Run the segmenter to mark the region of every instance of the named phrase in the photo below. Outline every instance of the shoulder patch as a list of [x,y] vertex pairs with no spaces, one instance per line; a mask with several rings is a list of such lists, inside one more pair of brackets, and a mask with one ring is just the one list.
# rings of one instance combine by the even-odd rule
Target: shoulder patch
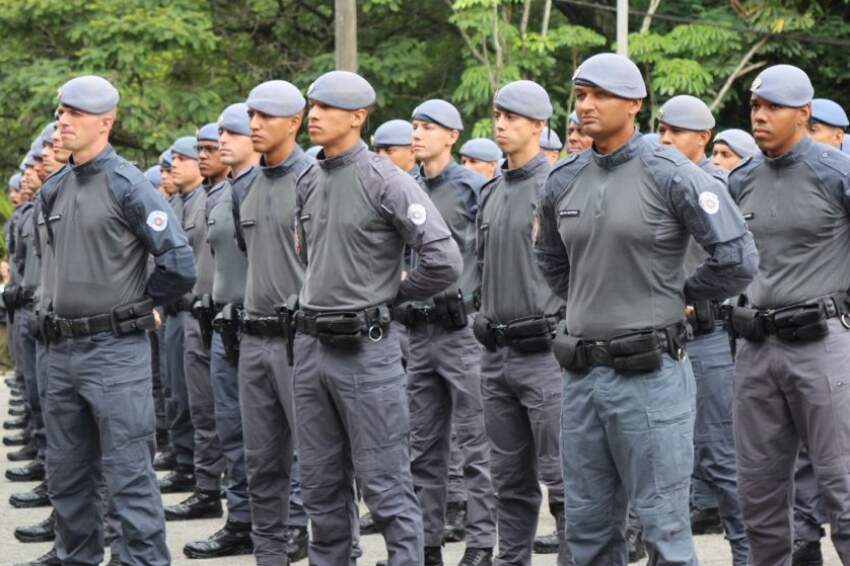
[[146,222],[151,229],[157,232],[161,232],[166,229],[168,222],[168,217],[166,211],[157,210],[149,212]]

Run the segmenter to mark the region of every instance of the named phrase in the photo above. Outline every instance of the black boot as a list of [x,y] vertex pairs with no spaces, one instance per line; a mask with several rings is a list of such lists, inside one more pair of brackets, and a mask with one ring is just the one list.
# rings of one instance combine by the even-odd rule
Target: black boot
[[723,528],[717,508],[702,510],[695,508],[691,510],[690,517],[692,531],[693,535],[720,534],[724,533]]
[[6,471],[5,475],[8,480],[15,482],[19,482],[40,481],[45,479],[45,469],[42,463],[34,460],[29,462],[23,466],[15,468],[11,468]]
[[5,420],[2,427],[6,430],[20,430],[25,429],[29,423],[29,419],[26,415],[21,417]]
[[9,407],[8,411],[8,415],[14,417],[20,417],[27,416],[28,412],[24,406],[19,406],[17,407]]
[[175,505],[165,506],[165,517],[166,521],[197,519],[208,518],[218,518],[223,515],[223,511],[221,501],[218,490],[212,491],[203,491],[197,488],[194,493],[182,502]]
[[631,563],[637,562],[643,559],[647,556],[646,548],[642,540],[641,530],[636,525],[628,527],[625,534],[626,545],[628,554],[628,562]]
[[176,466],[176,457],[173,451],[167,448],[164,449],[164,450],[156,454],[153,462],[153,466],[156,471],[165,471],[174,470]]
[[13,406],[22,406],[24,405],[24,401],[22,397],[14,397],[13,395],[13,397],[9,399],[8,404],[10,407]]
[[122,563],[120,558],[120,554],[112,552],[110,555],[110,559],[108,563],[107,562],[105,566],[122,566]]
[[368,512],[359,518],[359,527],[361,536],[365,535],[376,534],[380,532],[370,512]]
[[55,527],[55,512],[52,512],[47,518],[39,523],[29,526],[17,527],[14,532],[14,536],[19,542],[26,543],[48,542],[54,540],[55,535],[54,531]]
[[424,566],[444,566],[441,551],[441,547],[437,546],[436,547],[432,546],[426,546],[424,549]]
[[292,563],[299,561],[307,557],[308,553],[309,537],[308,531],[306,527],[292,526],[287,528],[287,535],[286,550],[289,562]]
[[33,441],[25,445],[20,449],[14,452],[7,453],[7,459],[13,462],[17,462],[34,460],[38,454],[38,450]]
[[173,493],[190,492],[195,489],[195,477],[193,468],[190,466],[185,466],[177,465],[174,471],[171,472],[159,480],[160,493]]
[[466,502],[451,502],[447,504],[446,513],[446,518],[442,534],[443,542],[460,542],[465,539],[466,531],[466,521],[467,511]]
[[823,566],[823,559],[820,541],[815,541],[795,540],[792,549],[792,566]]
[[17,566],[62,566],[62,562],[58,558],[54,547],[44,555],[32,561],[16,565]]
[[190,542],[184,546],[183,553],[187,558],[196,559],[206,559],[242,555],[250,555],[253,551],[253,544],[250,536],[251,524],[227,521],[224,527],[205,540]]
[[459,566],[492,566],[492,554],[493,552],[491,548],[471,548],[467,547],[458,565]]
[[26,508],[45,507],[51,505],[48,495],[48,490],[46,481],[42,481],[30,491],[26,492],[16,493],[10,496],[10,504],[16,508]]
[[10,434],[3,437],[3,444],[10,447],[17,446],[24,446],[31,442],[31,435],[30,430],[24,429],[19,432]]

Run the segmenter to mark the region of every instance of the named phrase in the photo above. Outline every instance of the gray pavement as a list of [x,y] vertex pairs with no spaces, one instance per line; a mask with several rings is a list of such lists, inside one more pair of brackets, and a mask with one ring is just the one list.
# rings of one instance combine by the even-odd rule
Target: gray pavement
[[[8,504],[9,496],[14,492],[30,490],[36,483],[13,483],[2,477],[0,483],[0,565],[10,565],[31,560],[49,550],[51,544],[20,544],[13,538],[13,530],[16,526],[36,523],[47,516],[49,509],[15,509]],[[168,523],[168,539],[174,566],[250,566],[253,562],[248,556],[203,561],[186,559],[182,553],[182,547],[187,542],[207,537],[222,526],[224,519]],[[723,537],[714,535],[695,537],[701,564],[708,566],[726,566],[731,564],[729,548]],[[364,556],[358,563],[364,566],[371,566],[378,560],[387,557],[381,536],[373,535],[362,538]],[[447,545],[444,551],[444,560],[447,566],[454,566],[459,561],[464,549],[461,543]],[[9,394],[7,387],[0,382],[0,420],[6,420]],[[841,565],[830,542],[825,539],[824,546],[825,564],[832,566]],[[545,510],[540,517],[539,532],[548,533],[554,529],[554,521]],[[534,566],[555,566],[555,555],[542,556],[536,555],[533,561]],[[188,494],[173,494],[162,497],[165,504],[177,503]],[[10,465],[5,454],[15,449],[0,445],[0,461],[4,462],[3,470]],[[296,564],[307,566],[307,560],[302,560]],[[542,509],[547,509],[545,501]]]

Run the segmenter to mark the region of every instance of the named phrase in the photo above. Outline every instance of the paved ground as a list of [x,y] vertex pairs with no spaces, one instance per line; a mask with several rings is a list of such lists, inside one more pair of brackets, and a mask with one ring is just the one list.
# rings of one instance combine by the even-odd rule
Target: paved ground
[[[47,516],[49,509],[36,509],[28,510],[12,508],[7,501],[12,493],[31,489],[35,483],[12,483],[2,477],[0,481],[0,564],[16,564],[39,556],[51,548],[49,544],[20,544],[13,538],[14,526],[38,522]],[[223,524],[223,520],[201,520],[168,524],[168,540],[175,566],[251,566],[250,556],[203,561],[185,559],[181,550],[186,542],[203,538],[211,534]],[[725,566],[730,564],[729,549],[721,536],[696,536],[696,542],[701,564],[708,566]],[[358,562],[362,565],[371,566],[386,555],[381,536],[369,536],[363,538],[364,557]],[[444,559],[447,566],[457,564],[463,552],[463,544],[449,544],[444,551]],[[6,420],[8,401],[8,389],[0,382],[0,420]],[[548,513],[542,513],[538,529],[542,532],[549,533],[554,529],[554,523]],[[825,543],[826,565],[836,566],[840,563],[830,544]],[[555,566],[554,556],[535,556],[533,566]],[[165,495],[163,499],[166,504],[176,503],[184,498],[185,494]],[[9,465],[5,455],[10,449],[0,444],[0,459],[5,465],[0,467],[5,468]],[[296,564],[306,566],[306,559]]]

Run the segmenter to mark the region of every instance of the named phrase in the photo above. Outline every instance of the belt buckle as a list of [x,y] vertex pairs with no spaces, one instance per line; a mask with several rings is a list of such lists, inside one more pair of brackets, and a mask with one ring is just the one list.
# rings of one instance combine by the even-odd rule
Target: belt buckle
[[57,319],[56,322],[57,329],[59,330],[60,335],[67,338],[74,336],[73,330],[73,326],[70,319]]
[[611,356],[604,342],[591,342],[587,348],[587,356],[592,364],[590,365],[602,365],[611,366]]

